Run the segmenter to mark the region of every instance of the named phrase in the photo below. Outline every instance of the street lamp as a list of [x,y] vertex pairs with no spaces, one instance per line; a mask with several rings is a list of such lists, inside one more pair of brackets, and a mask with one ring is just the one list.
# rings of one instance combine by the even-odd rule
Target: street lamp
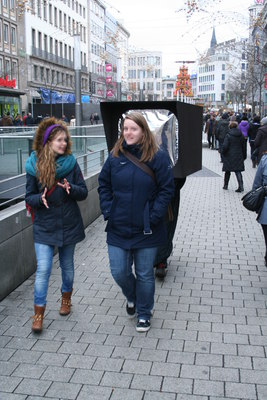
[[117,100],[120,101],[121,101],[121,59],[119,56],[117,59]]
[[75,80],[75,110],[76,126],[81,126],[81,64],[80,43],[80,35],[78,34],[74,34],[74,58]]

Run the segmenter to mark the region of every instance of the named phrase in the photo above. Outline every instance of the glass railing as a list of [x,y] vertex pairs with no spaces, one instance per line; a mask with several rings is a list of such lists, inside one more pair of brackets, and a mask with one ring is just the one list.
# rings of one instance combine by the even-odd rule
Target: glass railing
[[[28,132],[18,131],[7,134],[0,134],[0,210],[24,199],[25,191],[25,163],[27,158],[32,150],[32,146],[35,130]],[[70,129],[72,144],[72,150],[78,162],[85,177],[97,172],[100,170],[108,154],[105,135],[102,124],[97,126],[81,127],[71,127]]]

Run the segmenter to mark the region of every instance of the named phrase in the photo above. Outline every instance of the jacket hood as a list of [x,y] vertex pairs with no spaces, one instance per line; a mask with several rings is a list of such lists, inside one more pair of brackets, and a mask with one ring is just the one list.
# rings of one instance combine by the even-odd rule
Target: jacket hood
[[250,123],[248,121],[244,120],[242,120],[239,125],[244,126],[246,126]]
[[229,134],[236,137],[242,136],[242,132],[237,128],[233,128],[229,130]]

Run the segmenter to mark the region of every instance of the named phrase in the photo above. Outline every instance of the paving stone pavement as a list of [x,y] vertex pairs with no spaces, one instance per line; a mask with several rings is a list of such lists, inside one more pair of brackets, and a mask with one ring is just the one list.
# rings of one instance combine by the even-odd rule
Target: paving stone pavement
[[[255,220],[256,214],[248,211],[241,204],[241,194],[235,193],[237,185],[235,175],[231,176],[228,192],[222,190],[223,180],[218,152],[203,147],[203,170],[189,177],[181,193],[181,204],[173,251],[165,281],[156,281],[155,307],[151,330],[146,333],[136,333],[134,320],[129,320],[125,314],[125,301],[109,272],[103,217],[99,218],[87,228],[85,240],[77,246],[75,260],[76,270],[72,313],[65,318],[58,314],[60,293],[60,272],[56,255],[50,282],[46,315],[44,321],[44,332],[39,336],[31,333],[31,317],[33,313],[33,275],[0,303],[0,400],[35,400],[39,399],[100,400],[267,400],[267,314],[266,310],[267,288],[267,269],[264,264],[264,241],[260,225]],[[246,190],[250,190],[255,172],[250,161],[246,159],[246,170],[243,175]]]

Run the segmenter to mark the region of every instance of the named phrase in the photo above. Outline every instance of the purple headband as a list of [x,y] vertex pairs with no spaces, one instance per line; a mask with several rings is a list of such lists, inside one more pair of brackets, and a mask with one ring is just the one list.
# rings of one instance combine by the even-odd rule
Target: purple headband
[[58,124],[52,124],[54,125],[50,125],[45,131],[43,139],[43,147],[44,147],[47,141],[49,136],[53,130],[57,127],[63,128],[61,129],[65,131],[65,129],[62,125]]

